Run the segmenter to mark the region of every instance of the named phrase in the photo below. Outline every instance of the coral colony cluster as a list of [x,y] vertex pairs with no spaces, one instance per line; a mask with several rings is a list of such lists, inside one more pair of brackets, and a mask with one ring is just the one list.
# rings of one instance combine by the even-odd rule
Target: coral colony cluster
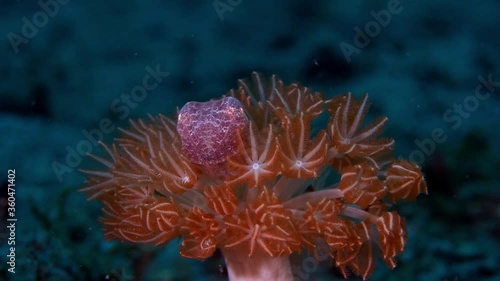
[[[144,120],[132,121],[130,129],[121,129],[122,134],[111,146],[100,143],[108,156],[89,155],[104,166],[106,170],[83,170],[89,177],[83,191],[104,205],[103,225],[106,239],[115,239],[128,242],[163,245],[178,237],[183,238],[179,253],[184,257],[202,259],[212,256],[217,248],[224,254],[230,280],[295,280],[288,258],[292,253],[314,253],[320,243],[327,245],[332,262],[346,278],[351,272],[366,279],[373,273],[378,254],[390,269],[396,266],[395,256],[404,250],[407,239],[405,220],[389,208],[400,199],[415,200],[418,194],[428,192],[420,167],[413,163],[391,158],[394,140],[379,137],[388,118],[382,117],[363,127],[362,123],[369,106],[367,95],[357,100],[349,93],[325,100],[320,93],[295,83],[287,86],[274,75],[266,81],[257,73],[252,73],[252,82],[239,79],[239,88],[230,91],[221,99],[204,102],[188,102],[178,113],[176,120],[161,115]],[[313,134],[310,123],[323,113],[330,115],[326,128]],[[339,173],[340,182],[326,186],[324,175],[333,172]]]

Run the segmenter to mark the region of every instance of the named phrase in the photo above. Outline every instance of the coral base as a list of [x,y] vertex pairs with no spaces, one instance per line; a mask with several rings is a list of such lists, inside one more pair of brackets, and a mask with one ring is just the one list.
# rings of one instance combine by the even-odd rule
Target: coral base
[[254,255],[250,257],[244,252],[225,250],[223,251],[230,281],[253,281],[257,280],[264,281],[289,281],[293,280],[293,277],[290,264],[288,257],[271,257],[263,255]]

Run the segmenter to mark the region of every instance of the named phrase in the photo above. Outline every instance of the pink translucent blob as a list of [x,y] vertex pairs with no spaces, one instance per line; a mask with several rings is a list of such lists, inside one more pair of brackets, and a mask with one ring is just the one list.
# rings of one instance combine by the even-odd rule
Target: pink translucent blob
[[228,156],[235,154],[238,148],[237,135],[238,131],[245,127],[248,122],[243,106],[240,101],[232,97],[225,97],[218,100],[213,100],[205,102],[189,102],[184,105],[180,111],[178,116],[177,131],[181,137],[183,152],[193,163],[205,165],[224,162]]

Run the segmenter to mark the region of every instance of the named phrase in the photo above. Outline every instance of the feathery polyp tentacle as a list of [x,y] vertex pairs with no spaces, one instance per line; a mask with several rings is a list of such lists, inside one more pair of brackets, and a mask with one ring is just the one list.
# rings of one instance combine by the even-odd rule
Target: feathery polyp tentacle
[[278,145],[274,135],[274,127],[270,123],[265,130],[259,132],[254,122],[251,122],[247,129],[249,130],[246,135],[248,140],[242,140],[242,134],[239,134],[239,153],[234,156],[228,158],[228,162],[231,173],[226,183],[230,185],[236,185],[246,183],[251,187],[255,186],[260,187],[266,180],[270,180],[275,178],[279,172]]
[[351,93],[347,93],[336,97],[326,102],[326,107],[331,116],[328,125],[328,131],[331,141],[331,150],[335,152],[332,161],[332,165],[340,170],[345,166],[348,166],[364,158],[370,158],[370,161],[375,162],[375,158],[384,154],[392,150],[394,143],[393,139],[378,138],[387,122],[387,117],[380,117],[378,118],[361,129],[362,124],[369,107],[368,98],[367,94],[360,100],[353,99]]
[[283,174],[288,177],[301,178],[317,177],[320,170],[326,161],[326,157],[328,148],[328,140],[325,132],[321,131],[312,141],[310,135],[310,124],[305,120],[304,113],[302,113],[295,118],[291,119],[287,117],[284,124],[285,128],[284,133],[280,139],[280,148],[281,146]]

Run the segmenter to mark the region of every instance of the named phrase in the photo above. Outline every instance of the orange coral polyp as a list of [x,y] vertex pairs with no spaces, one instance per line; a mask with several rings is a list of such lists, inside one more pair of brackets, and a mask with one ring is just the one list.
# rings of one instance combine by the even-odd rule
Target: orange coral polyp
[[234,156],[230,156],[227,160],[228,164],[228,177],[226,183],[230,185],[237,185],[244,184],[252,187],[254,186],[261,187],[266,180],[273,180],[280,173],[281,167],[279,156],[279,149],[278,144],[274,135],[273,126],[270,124],[259,133],[254,121],[248,127],[248,132],[244,132],[246,136],[246,141],[243,140],[242,134],[238,134],[238,141],[240,142],[239,153]]
[[[149,120],[130,121],[130,129],[120,129],[122,134],[111,147],[100,143],[108,156],[89,156],[103,166],[104,170],[81,170],[89,177],[86,186],[80,190],[104,204],[103,224],[106,240],[116,239],[127,242],[163,245],[177,237],[183,238],[180,250],[181,256],[199,259],[209,258],[218,248],[236,261],[227,260],[230,275],[232,279],[256,280],[269,276],[286,276],[287,280],[292,280],[290,269],[286,257],[295,252],[314,251],[320,241],[329,248],[329,255],[345,276],[352,272],[367,279],[375,269],[376,253],[380,252],[385,263],[392,268],[396,265],[395,256],[403,251],[407,240],[405,222],[395,211],[386,212],[386,203],[402,200],[413,200],[421,193],[428,193],[420,167],[405,160],[392,161],[390,154],[394,144],[394,140],[379,137],[388,119],[382,116],[363,128],[363,121],[368,109],[368,95],[357,101],[350,93],[328,99],[323,98],[322,94],[296,83],[286,86],[275,75],[266,80],[254,72],[251,81],[239,80],[239,87],[228,92],[226,100],[237,101],[240,118],[243,114],[250,119],[244,125],[226,124],[228,128],[236,128],[225,141],[233,146],[228,156],[212,166],[193,163],[185,154],[175,118],[148,116]],[[320,186],[322,171],[334,170],[340,174],[340,183],[326,186]],[[323,113],[329,115],[328,125],[313,136],[310,123]],[[280,268],[263,268],[267,264],[281,264]],[[219,105],[215,100],[202,106]],[[254,264],[260,268],[256,271],[248,264]],[[240,268],[244,259],[247,269]],[[196,151],[190,151],[190,157],[196,156]],[[222,151],[212,151],[217,155],[223,155]],[[183,134],[190,134],[183,126]]]

